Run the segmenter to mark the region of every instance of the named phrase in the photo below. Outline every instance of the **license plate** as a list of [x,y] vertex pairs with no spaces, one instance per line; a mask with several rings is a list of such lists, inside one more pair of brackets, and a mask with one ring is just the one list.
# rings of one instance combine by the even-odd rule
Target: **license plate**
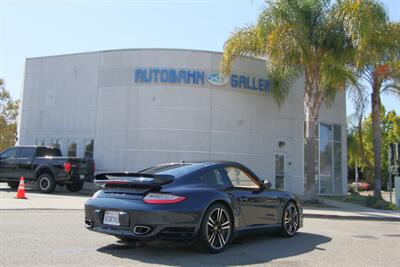
[[119,217],[119,212],[115,211],[105,211],[103,222],[103,224],[111,225],[120,226]]
[[85,177],[85,175],[80,175],[80,179],[84,179]]

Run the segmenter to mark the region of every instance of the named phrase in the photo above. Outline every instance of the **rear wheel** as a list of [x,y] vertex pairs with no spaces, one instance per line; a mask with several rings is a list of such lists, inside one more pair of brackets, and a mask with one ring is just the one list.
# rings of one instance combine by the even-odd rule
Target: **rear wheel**
[[83,181],[79,181],[71,184],[66,184],[66,187],[69,192],[78,192],[83,188],[84,184],[84,182]]
[[282,236],[286,237],[290,237],[294,236],[299,228],[299,215],[298,210],[294,202],[293,201],[289,201],[286,205],[283,211],[281,227],[280,231]]
[[203,218],[197,243],[197,247],[201,249],[212,253],[216,253],[221,252],[230,241],[232,234],[233,225],[233,221],[231,217],[229,212],[225,206],[220,204],[215,204],[210,207],[205,214]]
[[55,190],[56,184],[54,179],[52,175],[48,173],[43,173],[38,177],[37,182],[37,187],[40,192],[45,193],[51,193]]
[[19,185],[19,182],[7,182],[8,186],[13,189],[17,189]]

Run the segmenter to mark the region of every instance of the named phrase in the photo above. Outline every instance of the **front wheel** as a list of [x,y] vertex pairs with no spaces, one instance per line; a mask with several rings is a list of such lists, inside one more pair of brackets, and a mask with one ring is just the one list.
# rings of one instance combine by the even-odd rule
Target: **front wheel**
[[197,247],[203,250],[213,253],[217,253],[221,252],[230,241],[232,234],[233,225],[233,221],[231,217],[229,212],[225,206],[220,204],[215,204],[210,207],[205,214],[203,218],[197,243]]
[[83,188],[84,184],[84,182],[82,181],[77,181],[79,182],[75,182],[71,184],[66,184],[66,187],[69,192],[78,192]]
[[299,228],[299,215],[298,210],[294,202],[293,201],[289,201],[285,206],[282,216],[281,230],[280,231],[282,236],[286,237],[290,237],[294,236]]
[[37,180],[37,187],[40,192],[45,193],[51,193],[55,190],[56,184],[54,179],[52,175],[48,173],[44,173],[40,175]]

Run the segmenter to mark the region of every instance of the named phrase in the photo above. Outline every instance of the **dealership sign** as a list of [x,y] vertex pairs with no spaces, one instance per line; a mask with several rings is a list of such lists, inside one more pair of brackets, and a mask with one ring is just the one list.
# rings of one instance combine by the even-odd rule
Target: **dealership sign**
[[263,92],[270,92],[270,81],[266,79],[246,75],[232,74],[228,77],[224,76],[218,72],[211,72],[206,75],[204,71],[183,69],[157,68],[138,68],[134,70],[134,83],[155,83],[178,84],[183,84],[204,85],[205,81],[216,86],[223,86],[228,84],[233,88],[239,88]]

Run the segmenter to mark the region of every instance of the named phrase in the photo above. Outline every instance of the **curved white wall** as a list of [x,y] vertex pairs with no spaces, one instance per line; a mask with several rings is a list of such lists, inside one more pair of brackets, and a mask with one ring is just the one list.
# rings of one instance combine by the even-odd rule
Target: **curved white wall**
[[[223,86],[213,85],[206,80],[209,73],[218,71],[221,54],[212,52],[185,50],[155,49],[131,49],[27,59],[20,133],[20,144],[34,144],[43,138],[49,145],[52,138],[78,140],[78,150],[81,156],[85,139],[95,138],[95,155],[96,165],[99,170],[138,170],[154,164],[183,160],[210,160],[217,159],[238,161],[247,165],[263,178],[268,176],[273,182],[274,172],[274,152],[287,152],[287,189],[299,193],[303,193],[303,126],[304,116],[302,100],[303,80],[296,81],[286,102],[279,108],[269,93],[246,89],[232,88],[229,83]],[[204,84],[186,84],[153,82],[149,83],[135,82],[135,71],[139,68],[143,69],[156,68],[197,70],[205,73]],[[259,78],[266,78],[263,60],[247,58],[238,58],[233,67],[233,73]],[[323,108],[320,120],[343,125],[342,129],[344,141],[345,109],[344,95],[340,94],[330,109]],[[343,173],[345,173],[345,150],[343,149]],[[278,141],[284,141],[286,145],[279,149]],[[65,140],[62,146],[65,152],[67,144]]]

